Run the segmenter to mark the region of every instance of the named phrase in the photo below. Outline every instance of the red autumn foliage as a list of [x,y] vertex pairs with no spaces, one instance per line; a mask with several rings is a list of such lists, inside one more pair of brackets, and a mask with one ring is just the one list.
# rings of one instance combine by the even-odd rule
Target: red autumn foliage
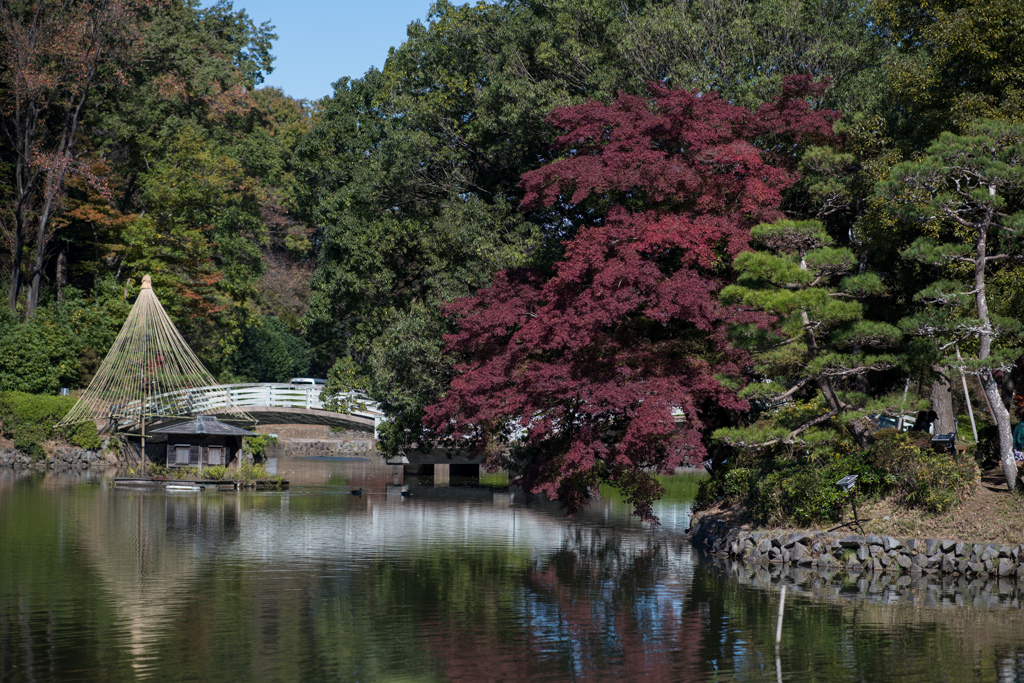
[[[524,205],[537,208],[565,205],[600,212],[600,217],[565,241],[565,252],[550,275],[534,270],[501,271],[490,288],[449,305],[448,314],[459,317],[460,331],[447,339],[449,351],[465,359],[445,399],[427,410],[426,425],[437,433],[451,435],[491,454],[497,465],[506,446],[524,489],[562,499],[570,513],[585,504],[588,490],[604,481],[620,488],[643,519],[653,519],[652,504],[662,492],[649,471],[667,472],[705,458],[702,418],[710,408],[741,409],[746,406],[718,378],[739,376],[743,355],[729,345],[725,332],[730,323],[758,321],[754,315],[721,305],[717,298],[728,262],[747,245],[751,226],[781,218],[782,193],[797,180],[795,165],[800,143],[828,139],[836,112],[812,111],[805,98],[823,88],[806,77],[788,79],[782,95],[755,113],[717,98],[653,85],[650,99],[621,95],[613,104],[590,103],[554,111],[549,120],[567,132],[556,140],[565,157],[523,175]],[[673,410],[681,410],[686,420],[674,422]]]

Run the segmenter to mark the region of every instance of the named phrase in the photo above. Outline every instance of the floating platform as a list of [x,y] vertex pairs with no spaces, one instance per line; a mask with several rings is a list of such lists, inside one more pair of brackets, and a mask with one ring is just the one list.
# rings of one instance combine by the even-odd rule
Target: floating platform
[[289,488],[289,482],[285,481],[265,480],[248,481],[242,480],[186,480],[161,477],[115,477],[114,486],[118,488],[153,489],[163,489],[169,491],[187,492],[249,490],[284,490]]

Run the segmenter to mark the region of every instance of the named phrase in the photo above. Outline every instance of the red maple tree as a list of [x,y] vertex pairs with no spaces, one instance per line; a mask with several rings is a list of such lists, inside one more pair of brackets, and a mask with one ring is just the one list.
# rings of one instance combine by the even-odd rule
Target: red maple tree
[[427,410],[425,424],[436,433],[450,435],[491,455],[491,464],[511,467],[524,489],[562,499],[570,514],[583,505],[592,487],[608,482],[623,492],[639,517],[653,520],[652,505],[662,491],[650,472],[670,472],[683,463],[699,463],[706,454],[702,439],[702,418],[710,408],[741,409],[745,406],[721,378],[739,378],[743,356],[727,342],[728,324],[757,321],[753,314],[719,304],[717,294],[734,255],[747,247],[750,226],[781,218],[782,193],[799,178],[794,170],[800,144],[829,138],[835,112],[813,110],[806,99],[823,88],[806,77],[789,78],[780,97],[754,112],[721,100],[718,96],[650,86],[650,99],[621,95],[613,104],[591,103],[555,110],[548,120],[566,132],[555,143],[563,157],[523,176],[525,207],[574,207],[577,215],[594,217],[564,242],[564,253],[551,273],[525,269],[500,272],[491,287],[449,305],[448,314],[459,317],[460,331],[446,339],[449,351],[464,358],[447,396]]

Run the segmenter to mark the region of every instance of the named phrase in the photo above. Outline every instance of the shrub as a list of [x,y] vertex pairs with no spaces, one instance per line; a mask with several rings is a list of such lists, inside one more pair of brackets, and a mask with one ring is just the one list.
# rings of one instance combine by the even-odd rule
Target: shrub
[[149,463],[147,470],[147,475],[151,477],[163,477],[168,476],[168,468],[164,465]]
[[65,435],[66,440],[73,445],[88,450],[96,451],[100,449],[102,442],[95,425],[92,421],[86,421],[71,426],[66,430]]
[[[54,426],[71,408],[77,400],[69,397],[38,395],[29,394],[17,391],[0,392],[0,432],[13,439],[15,448],[35,460],[40,460],[46,457],[43,442],[52,435]],[[83,439],[88,433],[88,428],[82,428]],[[92,431],[95,435],[95,426]]]
[[704,479],[700,482],[694,502],[691,508],[694,512],[707,509],[711,507],[723,497],[723,482],[713,476]]
[[975,459],[965,454],[935,452],[925,445],[925,438],[916,443],[914,436],[886,430],[876,435],[876,442],[868,454],[868,460],[874,468],[882,473],[890,491],[899,496],[901,503],[909,507],[919,507],[937,513],[946,511],[963,501],[973,490],[980,476]]
[[207,466],[200,471],[199,476],[200,479],[220,480],[225,478],[227,471],[227,467],[223,466]]
[[45,441],[46,437],[45,431],[34,425],[29,425],[16,429],[12,435],[15,449],[20,452],[29,456],[32,460],[37,461],[46,459],[47,455],[43,442]]
[[283,481],[283,477],[271,475],[265,465],[253,463],[246,460],[241,460],[236,471],[236,478],[251,483],[258,480],[275,481],[279,488]]
[[248,437],[243,440],[243,451],[248,452],[256,458],[261,459],[264,455],[266,449],[268,445],[276,444],[278,441],[276,437],[262,434],[255,437]]
[[[764,523],[776,525],[791,521],[802,526],[822,522],[834,522],[841,519],[848,497],[835,483],[838,479],[850,473],[846,467],[824,467],[814,462],[803,461],[789,464],[758,478],[753,484],[750,495],[750,506],[753,517]],[[838,471],[845,472],[836,477]]]
[[941,453],[931,450],[929,434],[901,433],[888,429],[874,433],[875,442],[871,448],[861,451],[842,443],[832,443],[833,452],[811,457],[796,457],[779,452],[732,469],[718,479],[709,479],[702,483],[697,499],[697,509],[706,508],[719,499],[744,500],[755,523],[773,525],[811,525],[841,521],[848,508],[848,494],[835,485],[845,475],[858,474],[855,494],[859,500],[894,494],[900,504],[937,513],[946,511],[963,501],[972,491],[980,477],[977,465],[971,454]]
[[744,498],[748,493],[756,473],[751,468],[743,467],[737,467],[727,472],[724,477],[724,481],[722,485],[722,495],[731,498]]

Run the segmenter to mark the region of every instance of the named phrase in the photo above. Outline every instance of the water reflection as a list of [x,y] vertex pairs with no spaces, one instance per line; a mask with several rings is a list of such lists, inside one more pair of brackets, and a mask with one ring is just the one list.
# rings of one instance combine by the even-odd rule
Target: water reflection
[[911,576],[828,568],[785,567],[774,565],[749,564],[721,558],[707,557],[705,562],[718,568],[733,581],[759,589],[771,589],[786,584],[790,595],[804,596],[816,600],[835,602],[862,602],[886,604],[903,604],[940,608],[955,608],[969,605],[989,609],[1018,609],[1024,605],[1024,578],[1002,577],[974,577],[929,575]]
[[[1016,596],[1004,586],[874,584],[862,577],[794,575],[698,559],[673,529],[647,529],[607,495],[575,520],[566,520],[556,505],[489,488],[433,487],[411,477],[396,483],[393,472],[381,464],[334,461],[282,461],[279,466],[306,483],[287,492],[173,493],[116,490],[97,483],[58,484],[39,478],[10,482],[0,496],[0,680],[171,680],[588,680],[647,676],[654,680],[931,680],[937,670],[951,679],[1021,680],[1024,633]],[[791,585],[781,655],[776,663],[773,641],[779,582]],[[983,593],[995,597],[998,611],[974,599]],[[980,608],[940,609],[957,601]],[[689,515],[678,500],[676,504],[679,520]]]
[[93,497],[78,499],[74,519],[75,546],[83,551],[96,582],[93,588],[106,593],[123,644],[131,654],[132,665],[140,672],[153,664],[150,654],[153,646],[166,636],[164,631],[188,602],[190,594],[204,577],[204,565],[226,545],[238,539],[238,499],[234,497],[168,494],[152,491],[116,490],[104,485]]

